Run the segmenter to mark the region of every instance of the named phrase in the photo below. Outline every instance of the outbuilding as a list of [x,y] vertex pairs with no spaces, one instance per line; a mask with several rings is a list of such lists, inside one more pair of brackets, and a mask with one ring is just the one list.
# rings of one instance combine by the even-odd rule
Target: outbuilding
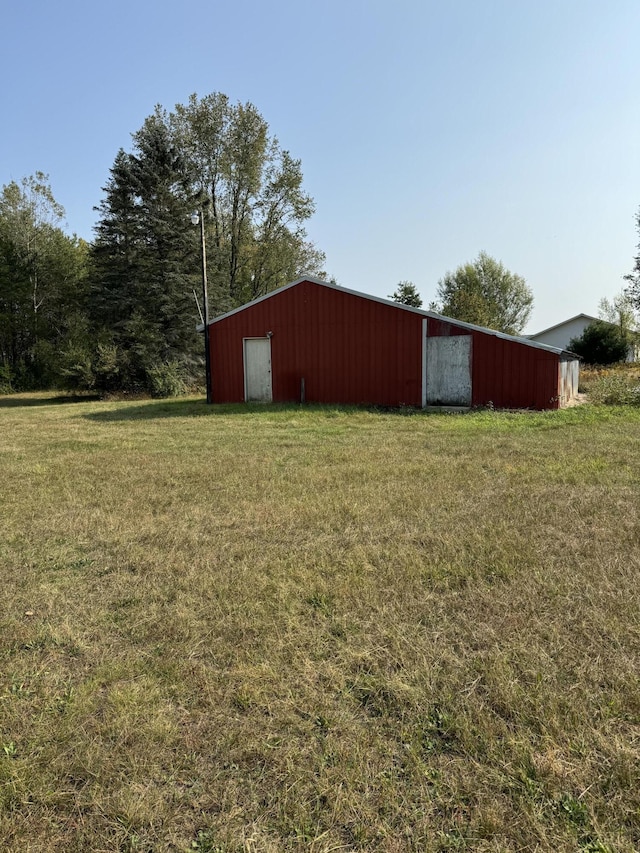
[[512,336],[355,291],[306,276],[216,318],[208,326],[211,367],[211,400],[216,403],[251,401],[306,402],[422,407],[438,406],[555,409],[568,404],[578,393],[579,358],[563,349]]

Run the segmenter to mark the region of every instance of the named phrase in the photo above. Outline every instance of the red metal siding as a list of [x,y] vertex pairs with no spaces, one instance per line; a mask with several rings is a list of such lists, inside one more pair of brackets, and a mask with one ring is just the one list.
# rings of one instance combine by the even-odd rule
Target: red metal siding
[[241,402],[244,398],[243,337],[263,337],[272,331],[271,348],[273,393],[273,401],[300,401],[302,377],[305,381],[305,394],[307,402],[360,403],[392,406],[421,404],[422,316],[362,297],[304,281],[209,326],[212,366],[213,401],[218,402]]
[[[244,400],[243,338],[271,336],[273,401],[297,401],[301,400],[301,379],[305,380],[305,399],[310,402],[421,406],[422,399],[422,331],[423,315],[317,283],[303,281],[218,321],[209,327],[214,402],[240,402]],[[491,404],[499,408],[557,409],[559,403],[559,355],[536,347],[430,317],[428,321],[428,336],[472,335],[472,406]]]
[[428,334],[434,336],[471,334],[473,338],[472,353],[472,406],[484,406],[491,403],[498,408],[554,409],[559,407],[558,354],[478,331],[466,329],[444,321],[430,318],[428,322]]

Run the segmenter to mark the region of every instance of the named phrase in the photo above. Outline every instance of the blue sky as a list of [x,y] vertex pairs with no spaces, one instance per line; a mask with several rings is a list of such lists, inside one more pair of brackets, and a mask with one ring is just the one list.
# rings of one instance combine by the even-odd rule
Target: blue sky
[[485,250],[528,281],[536,301],[528,331],[534,332],[581,312],[596,314],[599,300],[619,293],[632,266],[638,240],[635,216],[640,207],[640,64],[637,47],[640,19],[639,0],[387,0],[293,0],[169,3],[164,0],[111,0],[107,3],[27,0],[4,5],[1,62],[3,130],[0,134],[0,185],[41,170],[48,173],[55,197],[66,209],[68,230],[90,240],[102,191],[118,148],[130,149],[131,136],[158,103],[170,109],[194,92],[201,96],[217,91],[257,107],[284,148],[302,160],[305,186],[316,201],[316,213],[307,225],[310,238],[327,254],[326,270],[343,286],[386,297],[400,280],[412,280],[428,304],[442,275]]

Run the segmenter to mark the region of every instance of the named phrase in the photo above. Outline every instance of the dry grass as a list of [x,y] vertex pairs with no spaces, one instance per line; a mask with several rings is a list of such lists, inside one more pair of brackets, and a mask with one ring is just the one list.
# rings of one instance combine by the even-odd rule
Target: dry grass
[[619,404],[640,406],[640,363],[623,363],[604,367],[592,366],[582,366],[580,373],[580,389],[588,394],[589,400],[596,404],[614,405]]
[[0,400],[0,574],[3,592],[0,659],[0,849],[8,851],[389,851],[577,851],[632,853],[640,848],[640,453],[640,410],[584,407],[556,413],[447,416],[304,408],[208,408],[199,401],[57,404],[25,396]]

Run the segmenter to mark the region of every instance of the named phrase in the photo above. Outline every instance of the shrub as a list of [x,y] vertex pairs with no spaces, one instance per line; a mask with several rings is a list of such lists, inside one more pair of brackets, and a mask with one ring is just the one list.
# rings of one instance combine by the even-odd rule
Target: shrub
[[95,385],[95,376],[92,362],[91,353],[86,347],[78,346],[70,346],[61,354],[60,365],[60,372],[63,386],[68,390],[92,390]]
[[589,387],[589,397],[590,401],[597,404],[612,405],[627,405],[640,406],[640,380],[632,375],[626,375],[622,373],[604,373],[593,380]]
[[569,343],[569,350],[582,357],[587,364],[598,365],[606,365],[624,361],[627,355],[628,347],[627,337],[619,327],[603,321],[598,320],[587,326],[581,336],[573,339]]
[[8,365],[0,365],[0,394],[6,394],[11,393],[12,389],[11,378],[11,373],[10,369]]
[[163,363],[148,369],[147,373],[149,385],[149,390],[152,396],[156,398],[176,397],[186,393],[186,387],[180,366],[177,362],[173,362]]

